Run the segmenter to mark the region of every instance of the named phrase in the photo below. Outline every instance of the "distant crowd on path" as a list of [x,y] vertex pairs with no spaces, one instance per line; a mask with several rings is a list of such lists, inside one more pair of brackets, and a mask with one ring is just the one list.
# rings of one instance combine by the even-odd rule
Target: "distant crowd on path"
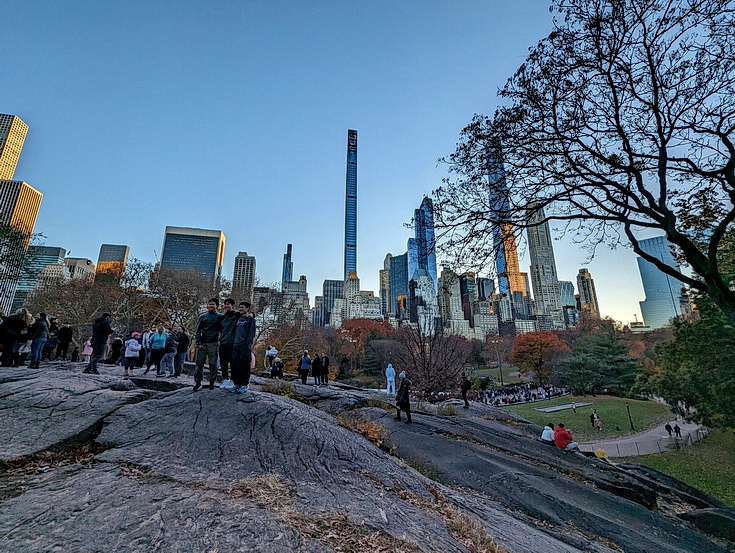
[[42,361],[60,360],[66,361],[68,355],[72,361],[79,361],[79,346],[74,339],[74,332],[70,323],[66,322],[60,325],[57,318],[40,312],[35,318],[28,309],[24,307],[7,316],[0,314],[0,346],[3,350],[0,354],[0,364],[5,367],[14,367],[25,366],[28,360],[28,368],[37,369]]
[[520,384],[510,385],[494,389],[482,390],[478,392],[474,400],[481,403],[498,406],[519,403],[525,403],[544,400],[570,393],[566,387],[558,387],[549,385],[543,386],[532,383],[524,383]]

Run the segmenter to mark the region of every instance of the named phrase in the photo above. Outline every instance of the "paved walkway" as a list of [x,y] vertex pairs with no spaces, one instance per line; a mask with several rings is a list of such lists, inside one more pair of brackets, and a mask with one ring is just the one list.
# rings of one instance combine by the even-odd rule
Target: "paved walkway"
[[668,423],[673,427],[677,423],[681,429],[681,438],[669,437],[664,424],[645,432],[615,439],[609,439],[580,443],[580,450],[594,452],[602,448],[610,458],[634,456],[653,454],[676,449],[695,443],[707,434],[707,429],[698,424],[674,420]]

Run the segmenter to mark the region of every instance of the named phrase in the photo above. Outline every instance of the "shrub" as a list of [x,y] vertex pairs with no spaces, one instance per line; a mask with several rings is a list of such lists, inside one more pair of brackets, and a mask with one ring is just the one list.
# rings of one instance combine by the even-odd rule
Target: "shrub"
[[364,416],[346,413],[339,416],[338,420],[341,425],[355,432],[361,434],[378,447],[391,454],[396,447],[388,443],[389,432],[381,423],[368,419]]

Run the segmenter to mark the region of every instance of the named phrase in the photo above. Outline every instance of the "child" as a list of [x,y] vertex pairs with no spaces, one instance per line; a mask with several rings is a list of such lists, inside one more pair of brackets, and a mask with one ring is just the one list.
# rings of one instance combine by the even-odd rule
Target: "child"
[[125,353],[124,376],[126,378],[132,375],[138,359],[139,352],[142,346],[139,340],[141,334],[137,332],[133,332],[130,339],[125,342]]
[[87,364],[90,360],[91,356],[93,352],[93,348],[91,342],[91,335],[84,343],[82,353],[83,361]]

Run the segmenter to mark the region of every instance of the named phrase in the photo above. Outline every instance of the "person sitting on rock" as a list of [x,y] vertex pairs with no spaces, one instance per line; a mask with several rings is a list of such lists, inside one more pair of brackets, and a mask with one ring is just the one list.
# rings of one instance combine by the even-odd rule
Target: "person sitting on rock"
[[555,446],[554,437],[554,427],[553,423],[547,423],[543,430],[541,435],[541,439],[542,443],[553,446]]
[[557,448],[567,451],[579,451],[579,444],[573,441],[573,436],[571,432],[565,429],[565,425],[560,422],[554,432],[554,442]]
[[396,396],[396,401],[397,415],[394,420],[401,421],[401,410],[405,411],[407,418],[406,423],[412,423],[410,405],[410,388],[411,382],[407,377],[405,371],[403,371],[398,375],[402,380]]

